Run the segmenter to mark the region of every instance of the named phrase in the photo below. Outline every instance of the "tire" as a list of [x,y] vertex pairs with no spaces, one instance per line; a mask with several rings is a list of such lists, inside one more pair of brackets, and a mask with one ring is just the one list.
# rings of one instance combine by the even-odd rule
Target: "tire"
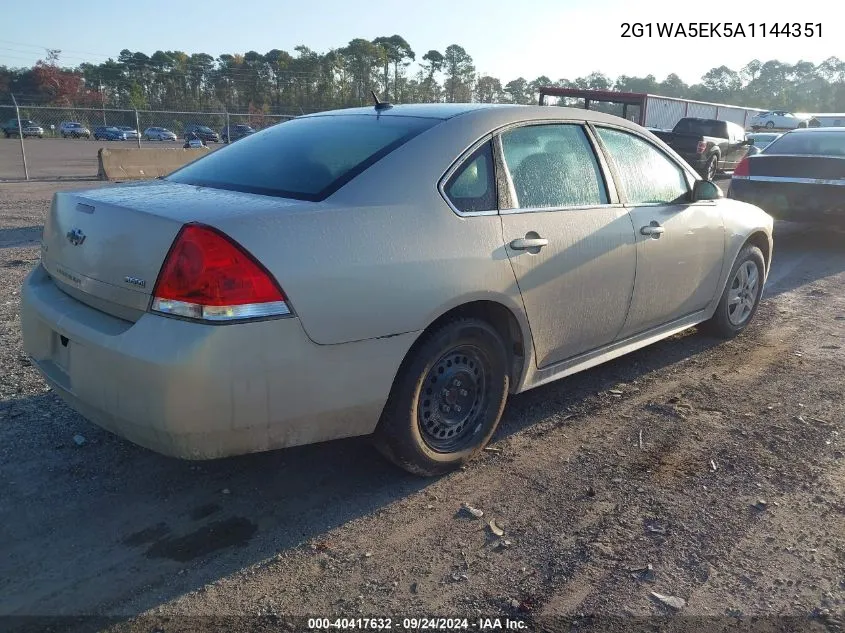
[[702,176],[707,180],[712,181],[717,174],[718,170],[718,155],[714,154],[708,159],[708,161],[702,174]]
[[[752,321],[758,309],[763,290],[765,271],[765,262],[762,252],[758,247],[751,245],[746,245],[739,253],[730,272],[725,288],[715,312],[711,319],[700,326],[703,331],[719,338],[730,339],[741,333]],[[752,265],[756,272],[756,286],[752,289],[743,279],[743,268],[746,273],[750,273]],[[742,296],[753,301],[747,313],[738,314],[739,307],[735,304],[738,290],[740,305],[748,306],[748,302],[742,303]]]
[[11,136],[10,132],[4,131],[5,138],[10,138]]
[[775,127],[775,125],[773,121],[768,121],[765,126],[767,129],[771,129]]
[[505,345],[495,328],[484,321],[472,318],[457,318],[428,333],[401,365],[373,438],[377,448],[388,460],[411,473],[422,476],[436,476],[460,467],[481,451],[496,431],[506,402],[509,386],[508,357]]

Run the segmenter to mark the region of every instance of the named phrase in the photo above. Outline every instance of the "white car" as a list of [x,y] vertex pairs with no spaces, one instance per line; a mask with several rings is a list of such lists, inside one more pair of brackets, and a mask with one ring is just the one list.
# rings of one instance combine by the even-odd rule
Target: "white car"
[[172,141],[176,141],[177,137],[175,133],[165,128],[159,127],[150,127],[144,130],[143,137],[145,140]]
[[794,129],[807,127],[808,123],[806,119],[799,117],[791,112],[781,111],[770,111],[758,114],[753,117],[750,123],[752,129],[764,128],[771,129]]
[[90,138],[91,134],[90,130],[79,122],[64,121],[60,123],[59,132],[63,138],[82,138],[80,137]]
[[125,133],[127,140],[136,140],[140,138],[139,132],[134,128],[130,126],[118,126],[118,129]]

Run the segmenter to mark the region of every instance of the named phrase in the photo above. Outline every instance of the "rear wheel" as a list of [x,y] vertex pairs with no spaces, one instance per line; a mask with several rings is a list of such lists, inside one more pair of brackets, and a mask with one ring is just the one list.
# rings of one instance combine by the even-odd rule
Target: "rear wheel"
[[491,325],[478,319],[458,318],[429,333],[400,369],[374,436],[376,446],[384,456],[400,467],[416,475],[431,476],[445,473],[467,462],[485,446],[497,428],[507,397],[509,382],[507,352],[501,337]]
[[774,124],[775,125],[773,121],[768,121],[765,126],[766,128],[770,129],[774,128]]
[[702,329],[706,332],[722,338],[732,338],[742,332],[752,320],[758,308],[763,289],[765,270],[765,261],[760,248],[748,244],[740,252],[735,261],[716,311],[711,319],[702,325]]

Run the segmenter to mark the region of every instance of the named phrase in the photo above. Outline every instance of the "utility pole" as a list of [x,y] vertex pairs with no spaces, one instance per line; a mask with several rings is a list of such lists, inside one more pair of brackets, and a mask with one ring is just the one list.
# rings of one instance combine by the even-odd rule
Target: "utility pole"
[[16,115],[18,127],[20,144],[23,164],[25,174],[25,178],[28,182],[29,178],[26,158],[23,135],[19,109],[17,102],[13,94],[11,94],[16,111]]

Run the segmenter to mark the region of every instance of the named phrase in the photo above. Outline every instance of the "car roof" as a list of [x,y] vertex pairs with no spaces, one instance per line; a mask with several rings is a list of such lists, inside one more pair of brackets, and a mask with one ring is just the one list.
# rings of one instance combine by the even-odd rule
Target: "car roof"
[[297,118],[309,118],[326,116],[357,115],[392,117],[406,117],[429,118],[445,120],[457,117],[470,117],[475,121],[482,121],[486,119],[499,125],[510,122],[556,119],[565,120],[578,120],[599,123],[608,123],[633,129],[639,128],[638,125],[620,117],[595,111],[572,107],[506,104],[452,103],[447,104],[436,103],[434,104],[409,104],[395,105],[388,109],[377,111],[374,106],[342,109],[304,115]]
[[788,134],[793,134],[797,133],[804,134],[809,134],[825,132],[829,133],[832,132],[841,133],[845,133],[845,128],[841,127],[817,127],[815,128],[801,128],[789,131]]

